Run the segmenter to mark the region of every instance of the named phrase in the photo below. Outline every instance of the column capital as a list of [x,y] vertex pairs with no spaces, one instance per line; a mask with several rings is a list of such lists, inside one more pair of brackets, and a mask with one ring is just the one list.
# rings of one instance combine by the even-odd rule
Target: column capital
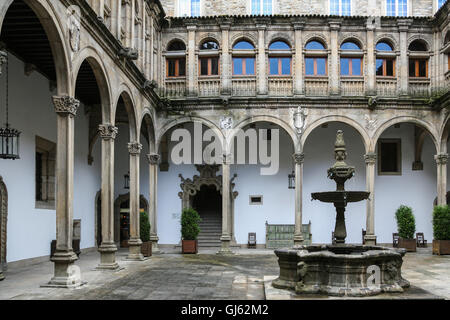
[[70,96],[53,96],[52,98],[56,114],[67,115],[72,116],[72,117],[76,116],[77,110],[79,106],[80,102],[80,101]]
[[137,142],[129,142],[128,144],[128,148],[130,155],[139,155],[141,152],[142,148],[142,144],[141,144]]
[[100,124],[98,128],[99,133],[102,139],[105,140],[114,140],[116,137],[118,132],[118,128],[117,127],[113,125],[108,123],[109,124]]
[[232,155],[231,153],[225,154],[224,152],[223,157],[223,163],[224,165],[228,165],[231,164],[232,160]]
[[149,162],[149,164],[153,165],[157,165],[160,159],[160,155],[156,153],[150,153],[146,155]]
[[438,165],[441,164],[447,164],[449,156],[447,153],[441,153],[434,156],[434,157],[436,161],[436,162]]
[[1,51],[0,49],[0,76],[2,73],[2,65],[6,63],[7,61],[7,52]]
[[303,154],[305,153],[294,153],[292,156],[294,160],[295,163],[298,164],[303,164],[305,155]]
[[368,153],[364,155],[364,159],[367,165],[368,164],[375,164],[377,159],[377,154],[375,153]]

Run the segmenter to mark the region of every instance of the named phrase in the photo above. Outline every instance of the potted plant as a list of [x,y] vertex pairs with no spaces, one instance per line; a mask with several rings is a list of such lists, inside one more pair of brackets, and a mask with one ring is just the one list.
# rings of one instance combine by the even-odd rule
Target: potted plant
[[146,211],[140,213],[140,236],[142,243],[141,248],[141,252],[144,256],[145,257],[150,257],[152,254],[152,243],[150,240],[150,228],[149,217]]
[[405,248],[409,252],[416,252],[416,240],[414,239],[415,227],[415,219],[411,208],[403,205],[397,209],[395,216],[396,216],[398,232],[399,236],[399,248]]
[[201,220],[201,219],[197,211],[191,208],[187,208],[182,211],[181,222],[182,244],[182,253],[198,253],[198,246],[197,237],[200,231],[198,224]]
[[439,255],[444,254],[450,254],[450,208],[446,205],[442,206],[435,206],[433,212],[433,237],[434,235],[433,243],[433,247],[432,252]]

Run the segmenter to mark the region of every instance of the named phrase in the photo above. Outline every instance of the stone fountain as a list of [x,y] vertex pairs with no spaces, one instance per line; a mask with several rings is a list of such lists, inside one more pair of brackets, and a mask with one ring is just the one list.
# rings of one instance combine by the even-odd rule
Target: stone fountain
[[395,249],[379,246],[345,244],[346,235],[345,216],[345,210],[348,203],[366,200],[371,195],[367,192],[361,191],[346,191],[344,187],[346,181],[354,176],[355,168],[347,165],[345,161],[347,154],[343,134],[340,129],[337,133],[335,148],[335,163],[328,171],[328,177],[336,182],[336,191],[312,193],[312,199],[334,204],[336,211],[336,221],[334,234],[336,244],[325,245],[298,246],[291,248],[274,250],[278,258],[280,270],[280,276],[272,283],[275,288],[295,290],[297,294],[322,294],[334,296],[367,296],[374,295],[384,292],[401,293],[405,287],[409,287],[409,282],[401,277],[402,258],[406,253],[405,249]]

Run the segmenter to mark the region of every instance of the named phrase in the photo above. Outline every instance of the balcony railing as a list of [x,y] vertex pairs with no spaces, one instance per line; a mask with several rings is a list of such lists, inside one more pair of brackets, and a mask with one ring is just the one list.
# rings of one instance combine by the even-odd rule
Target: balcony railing
[[270,77],[269,80],[269,84],[268,88],[270,97],[271,96],[292,96],[293,92],[293,86],[292,77],[288,76],[290,77]]
[[389,78],[377,77],[376,86],[377,84],[377,95],[380,96],[396,96],[397,94],[397,79],[395,78]]
[[256,94],[256,78],[254,77],[233,77],[232,82],[232,94],[235,96],[255,96]]
[[365,93],[365,89],[364,78],[362,77],[342,77],[341,80],[341,95],[344,96],[363,96]]
[[313,78],[305,78],[305,94],[308,96],[328,96],[328,78],[326,77],[321,78],[315,77]]
[[220,78],[199,78],[198,83],[198,90],[199,96],[204,97],[219,96],[220,92]]
[[418,78],[409,78],[409,88],[408,86],[409,95],[414,96],[422,96],[426,97],[429,96],[430,92],[430,79]]
[[162,96],[170,98],[171,97],[176,97],[185,96],[186,90],[186,80],[183,78],[179,79],[166,79],[165,82],[165,86],[161,92]]

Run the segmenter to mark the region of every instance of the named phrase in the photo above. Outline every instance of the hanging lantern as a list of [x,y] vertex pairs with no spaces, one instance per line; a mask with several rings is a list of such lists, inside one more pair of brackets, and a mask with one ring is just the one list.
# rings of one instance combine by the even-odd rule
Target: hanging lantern
[[295,174],[293,170],[292,173],[288,175],[288,188],[291,189],[295,189]]
[[[16,159],[20,159],[19,154],[19,138],[21,132],[15,129],[10,128],[9,119],[9,84],[8,63],[7,54],[6,56],[6,122],[5,127],[0,128],[0,159],[10,159],[14,160]],[[4,53],[2,56],[5,57]]]
[[128,173],[124,175],[124,189],[128,189],[130,188],[129,185],[130,178],[129,171]]

